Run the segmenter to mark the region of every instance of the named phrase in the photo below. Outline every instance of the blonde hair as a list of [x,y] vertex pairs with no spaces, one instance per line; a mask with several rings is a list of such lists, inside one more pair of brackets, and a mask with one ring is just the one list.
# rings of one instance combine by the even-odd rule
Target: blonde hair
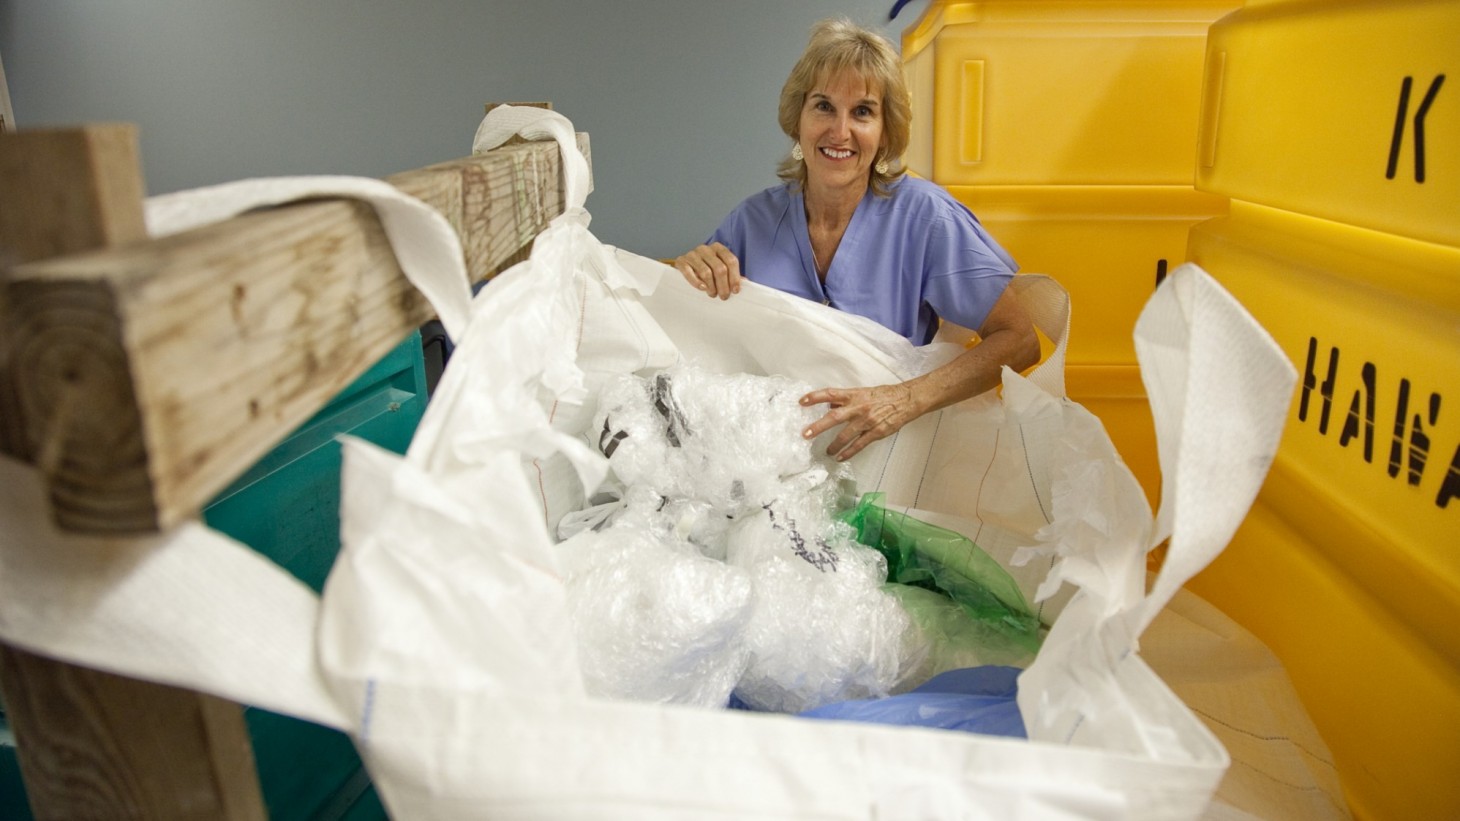
[[[899,54],[887,39],[844,18],[822,20],[813,26],[809,43],[785,82],[780,96],[778,117],[782,131],[794,141],[799,140],[800,117],[807,96],[818,83],[847,71],[862,79],[871,88],[881,87],[882,93],[883,141],[870,173],[870,186],[877,195],[886,196],[889,192],[889,183],[905,173],[900,160],[910,141],[911,104]],[[804,189],[806,181],[806,165],[788,155],[778,164],[777,173],[780,178]],[[875,170],[876,162],[887,160],[889,169],[885,174]]]

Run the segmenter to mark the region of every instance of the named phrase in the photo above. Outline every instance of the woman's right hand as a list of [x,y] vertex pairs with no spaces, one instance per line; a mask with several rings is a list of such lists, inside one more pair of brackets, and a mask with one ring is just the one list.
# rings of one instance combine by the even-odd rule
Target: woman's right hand
[[717,297],[723,300],[739,292],[741,280],[739,261],[729,249],[719,242],[702,245],[675,259],[674,266],[690,284],[713,298]]

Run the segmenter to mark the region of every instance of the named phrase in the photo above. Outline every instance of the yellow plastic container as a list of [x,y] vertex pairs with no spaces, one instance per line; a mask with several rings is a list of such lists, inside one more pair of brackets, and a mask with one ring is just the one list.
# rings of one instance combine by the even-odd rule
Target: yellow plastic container
[[1008,187],[948,186],[949,191],[972,210],[1026,271],[1052,275],[1072,294],[1072,324],[1067,359],[1068,394],[1101,419],[1121,455],[1141,483],[1153,505],[1159,500],[1160,476],[1153,425],[1135,358],[1132,337],[1135,320],[1162,275],[1185,259],[1188,230],[1201,221],[1226,213],[1226,199],[1198,192],[1188,186],[1042,186]]
[[1019,263],[1022,271],[1054,276],[1072,294],[1072,327],[1067,361],[1071,365],[1134,365],[1133,328],[1137,316],[1162,276],[1185,260],[1188,232],[1195,224],[1227,213],[1227,198],[1197,192],[1189,186],[1070,186],[988,187],[947,185],[949,192],[970,209]]
[[1460,21],[1460,5],[1450,0],[1368,0],[1361,2],[1295,2],[1258,4],[1233,14],[1211,29],[1205,75],[1197,177],[1198,188],[1234,198],[1431,242],[1460,246]]
[[1073,315],[1067,374],[1070,395],[1101,418],[1120,452],[1155,503],[1161,484],[1151,417],[1135,361],[1132,339],[1135,318],[1162,274],[1183,260],[1189,227],[1225,211],[1225,198],[1197,192],[1192,187],[1206,30],[1211,22],[1242,5],[1240,0],[993,0],[981,2],[934,1],[903,37],[903,55],[913,99],[915,129],[907,160],[910,169],[944,186],[970,207],[1027,271],[1053,275],[1072,293]]
[[1247,627],[1279,655],[1332,752],[1353,809],[1362,818],[1460,818],[1460,790],[1453,773],[1460,756],[1460,487],[1460,249],[1417,241],[1233,200],[1230,214],[1193,230],[1189,256],[1231,290],[1283,347],[1302,376],[1277,458],[1252,515],[1224,554],[1190,586]]
[[1134,365],[1109,365],[1067,366],[1066,373],[1067,396],[1099,418],[1122,460],[1140,482],[1153,511],[1160,505],[1161,477],[1153,419],[1138,367]]
[[[1029,270],[1053,273],[1072,292],[1074,314],[1068,384],[1071,395],[1098,414],[1151,496],[1157,480],[1149,415],[1129,341],[1133,318],[1154,284],[1153,260],[1193,260],[1217,276],[1277,339],[1303,376],[1269,481],[1229,549],[1190,585],[1266,642],[1279,655],[1329,747],[1345,790],[1357,818],[1460,818],[1460,792],[1452,773],[1460,755],[1460,361],[1460,2],[1448,0],[1250,0],[1246,2],[935,2],[903,39],[916,119],[910,166],[954,191]],[[1193,181],[1204,194],[1168,194]],[[1201,69],[1192,66],[1192,48],[1206,50]]]
[[944,185],[1191,185],[1205,39],[1208,24],[1242,4],[1233,0],[1176,0],[1161,2],[1098,0],[1067,2],[993,0],[989,2],[936,2],[903,38],[903,52],[913,96],[914,122],[932,123],[931,129],[919,129],[907,157],[911,169]]
[[1232,199],[1229,216],[1194,228],[1188,255],[1230,289],[1282,345],[1303,377],[1273,470],[1249,519],[1224,554],[1190,585],[1265,641],[1282,660],[1332,752],[1353,810],[1361,818],[1460,818],[1460,789],[1453,776],[1460,753],[1460,440],[1460,3],[1407,0],[1308,2],[1256,2],[1214,24],[1209,39],[1197,160],[1197,187]]

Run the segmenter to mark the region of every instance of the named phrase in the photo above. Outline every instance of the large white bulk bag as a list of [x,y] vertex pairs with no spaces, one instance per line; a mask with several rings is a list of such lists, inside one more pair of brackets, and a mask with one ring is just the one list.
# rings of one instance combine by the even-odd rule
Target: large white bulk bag
[[[122,560],[99,570],[89,555],[98,540],[57,535],[44,518],[32,470],[0,460],[0,638],[57,657],[215,693],[345,729],[353,736],[392,815],[404,819],[723,818],[847,819],[1198,818],[1230,762],[1222,745],[1141,659],[1136,639],[1179,587],[1224,547],[1262,482],[1275,449],[1296,375],[1287,360],[1237,303],[1200,270],[1186,265],[1167,278],[1140,318],[1137,347],[1160,441],[1164,503],[1155,518],[1095,417],[1064,397],[1062,368],[1069,300],[1050,279],[1022,276],[1013,281],[1057,352],[1028,379],[1006,371],[1003,389],[922,418],[853,460],[860,488],[959,527],[1006,563],[1031,596],[1044,585],[1054,628],[1019,686],[1028,742],[933,730],[803,720],[788,716],[599,700],[585,697],[550,535],[560,515],[582,506],[607,467],[583,437],[595,385],[614,373],[657,370],[682,358],[725,372],[778,373],[826,387],[891,382],[931,360],[852,317],[750,283],[730,302],[706,299],[666,265],[600,244],[587,230],[585,166],[568,161],[570,209],[538,238],[533,254],[467,303],[459,271],[415,265],[408,272],[456,327],[457,349],[408,453],[403,458],[353,440],[345,451],[342,551],[320,600],[268,561],[194,523],[152,539],[111,541]],[[484,121],[479,144],[546,130],[574,154],[570,125],[553,113],[503,107]],[[1162,573],[1146,591],[1145,552],[1170,537]]]

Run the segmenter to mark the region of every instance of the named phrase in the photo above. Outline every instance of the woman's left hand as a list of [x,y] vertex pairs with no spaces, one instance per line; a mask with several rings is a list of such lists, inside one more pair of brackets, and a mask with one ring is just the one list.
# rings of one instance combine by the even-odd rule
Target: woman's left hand
[[946,364],[906,382],[869,388],[826,388],[803,395],[801,405],[830,404],[831,410],[802,432],[810,440],[839,425],[843,426],[826,451],[840,462],[849,459],[874,442],[893,434],[920,416],[995,388],[1002,379],[1002,369],[1006,364],[1018,372],[1034,365],[1040,357],[1039,341],[1030,318],[1011,289],[1005,289],[979,330],[983,340]]
[[812,439],[838,425],[844,426],[827,448],[827,453],[839,461],[850,459],[867,446],[896,432],[924,412],[915,398],[912,386],[908,382],[867,388],[829,388],[817,390],[803,396],[800,401],[803,406],[829,404],[832,409],[802,432],[805,438]]

